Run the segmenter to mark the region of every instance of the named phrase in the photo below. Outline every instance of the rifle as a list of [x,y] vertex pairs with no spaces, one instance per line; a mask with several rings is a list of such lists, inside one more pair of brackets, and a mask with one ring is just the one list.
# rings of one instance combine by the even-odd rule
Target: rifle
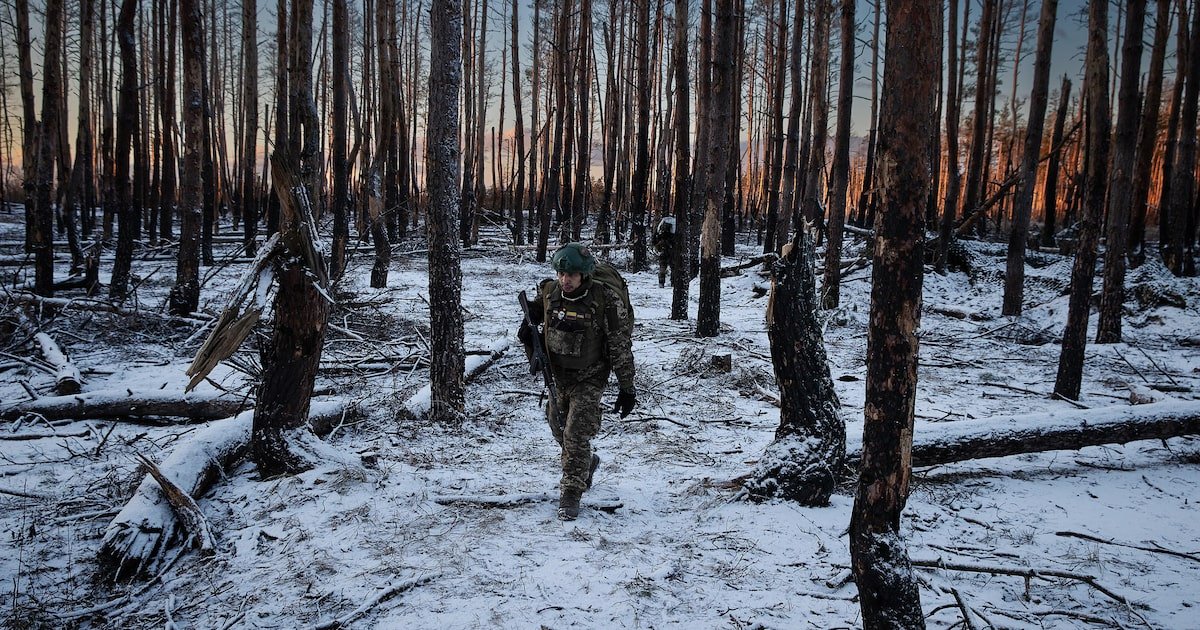
[[[549,366],[549,359],[544,347],[542,333],[539,325],[535,324],[531,318],[526,291],[522,290],[518,297],[521,308],[524,315],[524,322],[530,331],[530,358],[537,361],[541,366],[540,370],[543,376],[545,386],[550,398],[549,404],[555,407],[557,413],[557,390]],[[560,413],[557,420],[560,427],[565,427],[565,422]]]

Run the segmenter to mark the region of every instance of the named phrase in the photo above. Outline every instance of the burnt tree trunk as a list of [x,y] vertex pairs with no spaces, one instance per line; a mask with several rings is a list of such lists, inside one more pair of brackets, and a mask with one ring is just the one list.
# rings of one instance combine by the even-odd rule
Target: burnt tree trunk
[[[1041,247],[1051,248],[1055,247],[1055,238],[1058,190],[1058,179],[1061,161],[1061,151],[1054,151],[1050,156],[1043,191],[1044,222],[1041,235]],[[1052,134],[1052,147],[1060,147],[1063,140],[1068,107],[1070,101],[1071,83],[1068,78],[1064,75],[1059,97],[1059,103],[1056,115],[1056,119]]]
[[740,24],[734,13],[734,0],[716,0],[712,57],[711,94],[702,95],[711,102],[707,107],[710,145],[706,158],[703,226],[701,235],[700,290],[696,332],[697,337],[712,337],[718,335],[720,323],[720,276],[721,209],[724,199],[725,175],[733,148],[730,144],[732,119],[732,102],[737,96],[737,87],[734,83],[733,50]]
[[[650,90],[652,82],[649,56],[650,40],[650,0],[636,0],[637,18],[636,88],[637,92],[637,118],[636,149],[632,183],[630,217],[630,239],[633,250],[632,267],[635,272],[645,268],[647,256],[645,239],[649,200],[650,158],[649,131],[651,100]],[[717,176],[724,175],[722,170]]]
[[1113,158],[1109,182],[1107,239],[1104,260],[1103,283],[1096,343],[1115,343],[1121,341],[1127,244],[1130,210],[1133,201],[1132,180],[1137,142],[1138,95],[1145,10],[1146,0],[1127,0],[1126,5],[1126,27],[1122,49],[1122,61],[1118,103],[1118,112],[1113,148]]
[[994,65],[990,59],[997,8],[997,0],[984,0],[979,26],[980,33],[976,56],[976,95],[970,153],[968,158],[964,196],[963,213],[964,217],[974,213],[977,205],[984,194],[986,183],[983,176],[985,148],[987,144],[990,104],[995,95],[990,92],[989,69]]
[[[959,168],[959,108],[958,79],[958,46],[956,42],[958,0],[948,0],[948,23],[946,27],[947,63],[948,82],[946,104],[946,137],[947,141],[946,190],[943,209],[938,230],[936,268],[937,273],[945,274],[960,193],[961,175]],[[870,180],[864,180],[864,190]]]
[[[241,197],[243,225],[243,242],[246,256],[255,256],[257,249],[256,242],[259,218],[259,209],[255,176],[257,159],[256,141],[258,126],[258,91],[257,0],[245,0],[242,9],[242,43],[244,70],[243,81],[243,133],[241,173]],[[345,135],[345,120],[340,124],[335,120],[333,124],[335,139],[340,127]],[[334,73],[334,83],[344,76],[340,70]],[[334,18],[335,31],[341,22]]]
[[520,66],[519,13],[518,0],[512,0],[510,26],[511,30],[510,51],[512,95],[515,120],[514,133],[514,147],[513,156],[515,171],[512,182],[515,188],[513,195],[513,236],[515,245],[525,245],[525,211],[527,206],[525,198],[526,157],[525,146],[525,128]]
[[780,424],[775,433],[775,439],[768,447],[745,486],[750,497],[755,501],[781,498],[809,506],[827,505],[835,484],[836,475],[845,455],[846,431],[827,361],[817,303],[814,246],[807,230],[800,229],[791,244],[784,248],[785,254],[772,265],[772,288],[767,310],[767,325],[773,366],[780,394]]
[[456,184],[460,169],[458,95],[460,87],[462,63],[462,3],[458,0],[433,0],[431,7],[431,41],[429,99],[429,210],[428,214],[430,323],[431,330],[430,367],[431,391],[431,418],[437,421],[452,421],[460,419],[464,410],[464,378],[463,321],[460,309],[462,285],[461,256],[458,219],[459,203]]
[[163,29],[166,66],[171,71],[164,71],[158,83],[160,111],[165,130],[161,140],[162,166],[158,228],[159,238],[165,240],[173,239],[173,220],[178,191],[177,182],[177,149],[173,127],[176,120],[175,90],[176,82],[176,37],[178,22],[179,3],[160,0],[169,8],[159,13],[165,13],[166,24]]
[[332,53],[333,75],[332,134],[332,189],[331,212],[333,216],[333,243],[331,261],[331,277],[340,277],[344,271],[349,240],[348,214],[349,210],[349,181],[350,165],[348,159],[349,99],[350,61],[349,12],[346,0],[333,0],[333,40]]
[[170,313],[177,315],[190,314],[198,308],[200,283],[199,271],[202,200],[200,176],[204,133],[204,94],[202,82],[202,69],[204,57],[204,37],[200,9],[197,0],[181,0],[179,15],[182,38],[182,49],[184,68],[183,91],[183,123],[184,139],[183,166],[181,171],[180,232],[175,284],[170,295]]
[[855,8],[853,0],[841,0],[841,54],[839,78],[838,114],[833,161],[831,172],[831,187],[827,223],[828,229],[821,303],[823,308],[829,310],[836,308],[840,302],[840,264],[850,171],[849,149],[850,135],[850,120],[853,96],[854,45],[855,41]]
[[1145,262],[1145,229],[1152,165],[1158,141],[1160,102],[1162,97],[1165,53],[1170,31],[1170,0],[1156,0],[1156,21],[1148,71],[1146,77],[1145,95],[1142,102],[1135,161],[1133,171],[1131,213],[1127,255],[1129,267],[1135,268]]
[[53,293],[54,174],[59,147],[60,119],[60,101],[63,97],[61,56],[63,21],[63,0],[48,0],[44,17],[45,35],[42,86],[41,119],[37,137],[36,185],[34,189],[34,208],[32,217],[31,248],[34,258],[34,293],[50,297]]
[[1185,261],[1185,255],[1191,255],[1184,243],[1190,244],[1188,225],[1196,183],[1197,124],[1198,106],[1200,102],[1200,62],[1194,55],[1200,48],[1200,6],[1192,3],[1189,51],[1192,58],[1188,65],[1178,127],[1178,141],[1177,152],[1172,174],[1169,200],[1164,196],[1164,202],[1159,204],[1166,216],[1163,232],[1159,238],[1162,242],[1163,262],[1177,277],[1183,275],[1191,260]]
[[850,552],[865,628],[924,628],[918,587],[900,528],[901,515],[907,499],[911,474],[911,449],[917,379],[918,335],[923,274],[923,218],[929,182],[929,144],[936,135],[935,104],[937,77],[927,69],[940,65],[934,30],[940,27],[936,2],[903,0],[888,4],[883,98],[879,139],[880,163],[890,166],[879,171],[878,181],[881,203],[876,217],[870,324],[867,342],[867,371],[862,461],[850,526]]
[[[675,221],[671,267],[672,296],[671,319],[686,320],[688,316],[691,259],[688,234],[692,227],[688,220],[690,212],[688,202],[691,198],[692,179],[690,170],[691,156],[690,133],[680,131],[675,134],[675,193],[673,214]],[[675,37],[672,63],[676,85],[674,105],[675,109],[675,125],[678,130],[691,129],[688,30],[688,0],[675,0]]]
[[272,178],[280,204],[281,220],[280,233],[287,252],[276,259],[277,288],[274,300],[275,323],[268,348],[263,357],[263,373],[256,400],[250,448],[251,456],[263,478],[303,472],[316,464],[317,456],[305,446],[307,441],[315,439],[307,423],[315,379],[321,356],[329,309],[325,294],[328,278],[324,260],[316,253],[314,225],[305,183],[294,174],[299,167],[285,150],[278,150],[271,157]]
[[1023,305],[1025,267],[1025,253],[1032,208],[1033,195],[1042,140],[1048,92],[1049,72],[1057,10],[1057,0],[1043,0],[1039,22],[1038,37],[1028,121],[1022,157],[1019,186],[1014,203],[1013,216],[1007,252],[1005,283],[1002,311],[1003,315],[1020,315]]
[[1095,270],[1097,241],[1104,209],[1105,191],[1108,181],[1109,138],[1111,131],[1108,93],[1107,2],[1089,3],[1089,26],[1088,55],[1085,69],[1087,111],[1088,159],[1086,166],[1087,185],[1085,206],[1078,239],[1076,257],[1073,267],[1067,321],[1064,332],[1054,391],[1059,395],[1075,400],[1080,393],[1087,336],[1087,327]]
[[123,301],[128,294],[135,234],[138,230],[139,210],[135,204],[130,184],[130,163],[129,156],[134,136],[137,132],[139,101],[139,82],[135,46],[134,20],[138,5],[137,0],[123,0],[117,24],[117,34],[122,70],[122,77],[117,111],[115,165],[115,183],[118,208],[118,240],[108,297],[117,302]]

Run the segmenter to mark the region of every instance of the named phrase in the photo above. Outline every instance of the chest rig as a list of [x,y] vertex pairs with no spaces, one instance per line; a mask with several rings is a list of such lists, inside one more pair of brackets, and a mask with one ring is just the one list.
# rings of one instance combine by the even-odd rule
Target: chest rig
[[567,299],[557,285],[546,296],[545,328],[546,334],[546,346],[554,365],[568,370],[580,370],[594,365],[604,359],[604,337],[602,323],[604,312],[603,287],[591,283],[582,296]]

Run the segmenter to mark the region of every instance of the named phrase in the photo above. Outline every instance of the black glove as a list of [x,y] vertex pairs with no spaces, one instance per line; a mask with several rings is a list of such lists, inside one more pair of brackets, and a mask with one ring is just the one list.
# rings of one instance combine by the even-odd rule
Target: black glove
[[621,390],[618,395],[613,409],[618,413],[621,418],[626,417],[633,410],[637,403],[634,391]]

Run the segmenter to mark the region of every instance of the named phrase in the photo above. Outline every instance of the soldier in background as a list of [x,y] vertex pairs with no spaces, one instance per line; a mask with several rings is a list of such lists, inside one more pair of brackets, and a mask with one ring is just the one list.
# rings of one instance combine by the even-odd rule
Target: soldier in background
[[668,271],[673,260],[676,237],[675,230],[676,225],[674,217],[667,216],[661,219],[653,235],[652,244],[658,255],[659,270],[658,279],[660,287],[665,287]]

